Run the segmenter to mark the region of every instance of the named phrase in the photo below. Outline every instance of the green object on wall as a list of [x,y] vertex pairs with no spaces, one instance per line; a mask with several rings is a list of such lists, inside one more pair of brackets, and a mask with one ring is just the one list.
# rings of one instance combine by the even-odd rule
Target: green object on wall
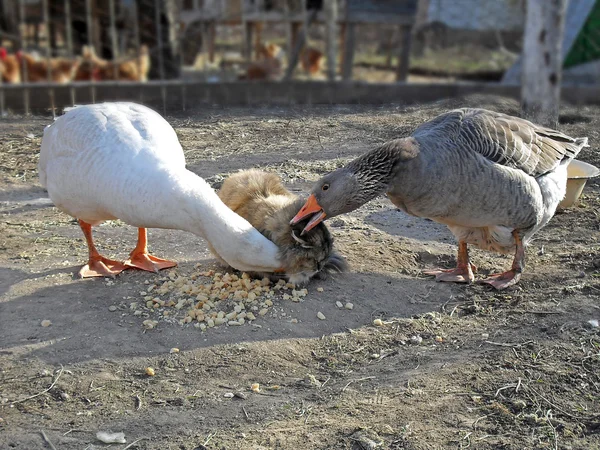
[[600,59],[600,0],[596,0],[594,6],[565,59],[563,67],[566,68],[578,65]]

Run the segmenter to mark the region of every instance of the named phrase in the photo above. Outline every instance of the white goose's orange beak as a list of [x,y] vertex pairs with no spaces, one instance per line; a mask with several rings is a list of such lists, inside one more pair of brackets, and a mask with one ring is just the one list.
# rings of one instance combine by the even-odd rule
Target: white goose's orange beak
[[302,208],[290,222],[291,225],[295,225],[312,214],[313,216],[300,234],[302,235],[309,231],[325,219],[326,215],[324,211],[317,201],[315,196],[312,193],[308,198],[305,204]]

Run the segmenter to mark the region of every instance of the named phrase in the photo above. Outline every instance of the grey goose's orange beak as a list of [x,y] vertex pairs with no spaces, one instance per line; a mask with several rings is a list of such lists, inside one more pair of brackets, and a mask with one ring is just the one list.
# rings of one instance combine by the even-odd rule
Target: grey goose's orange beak
[[325,219],[326,215],[323,209],[319,204],[314,194],[311,194],[308,198],[305,204],[292,220],[290,222],[291,225],[294,225],[313,214],[313,216],[301,233],[302,235],[309,231]]

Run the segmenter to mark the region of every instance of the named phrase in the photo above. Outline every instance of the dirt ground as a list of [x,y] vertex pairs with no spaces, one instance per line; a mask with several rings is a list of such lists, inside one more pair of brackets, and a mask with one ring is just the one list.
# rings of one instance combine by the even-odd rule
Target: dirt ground
[[[55,209],[37,180],[37,160],[43,127],[52,120],[46,117],[7,117],[0,124],[0,449],[336,449],[600,449],[600,329],[589,320],[600,320],[600,179],[588,182],[580,206],[558,213],[527,250],[527,269],[516,289],[497,293],[484,286],[441,284],[419,274],[422,269],[440,265],[451,267],[455,260],[455,242],[446,227],[402,214],[383,198],[328,223],[338,246],[351,265],[350,273],[309,283],[307,296],[299,304],[278,296],[267,314],[241,326],[222,326],[203,330],[171,320],[148,308],[134,315],[131,302],[144,302],[142,292],[168,275],[126,271],[113,280],[79,280],[74,276],[88,254],[80,231],[73,219]],[[280,174],[292,191],[305,191],[323,174],[389,138],[405,136],[420,123],[449,108],[464,105],[487,107],[514,114],[519,113],[515,102],[475,96],[465,100],[406,107],[337,106],[304,108],[204,109],[168,117],[182,143],[190,169],[217,186],[226,174],[248,167],[262,167]],[[180,262],[173,276],[190,274],[197,263],[202,270],[220,269],[201,238],[180,231],[150,230],[150,248],[155,254]],[[591,145],[579,158],[600,167],[600,108],[564,106],[559,129],[573,136],[589,136]],[[96,242],[107,255],[123,259],[134,246],[135,229],[115,221],[95,228]],[[479,276],[508,267],[511,258],[473,250],[473,261],[480,269]],[[107,445],[95,439],[98,431],[124,432],[127,443]],[[353,302],[353,310],[336,307],[337,302]],[[156,328],[144,329],[143,321],[157,320]],[[146,366],[156,369],[154,377],[145,374]],[[252,392],[251,384],[260,383],[260,392]]]

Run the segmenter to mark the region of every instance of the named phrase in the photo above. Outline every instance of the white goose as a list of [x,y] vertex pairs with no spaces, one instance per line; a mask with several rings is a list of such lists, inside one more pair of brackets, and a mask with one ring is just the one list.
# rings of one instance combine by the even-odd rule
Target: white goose
[[[185,168],[185,159],[181,146],[173,129],[159,114],[148,108],[134,103],[105,103],[74,107],[45,129],[42,141],[39,168],[39,178],[57,208],[78,219],[89,247],[89,262],[79,272],[82,277],[113,276],[130,266],[152,271],[174,266],[175,262],[154,257],[148,253],[146,228],[180,229],[191,232],[206,239],[224,261],[236,269],[246,271],[270,272],[281,270],[278,255],[278,247],[262,235],[245,220],[227,207],[203,179]],[[108,259],[99,254],[93,243],[91,227],[104,221],[118,219],[139,229],[137,245],[125,263]]]

